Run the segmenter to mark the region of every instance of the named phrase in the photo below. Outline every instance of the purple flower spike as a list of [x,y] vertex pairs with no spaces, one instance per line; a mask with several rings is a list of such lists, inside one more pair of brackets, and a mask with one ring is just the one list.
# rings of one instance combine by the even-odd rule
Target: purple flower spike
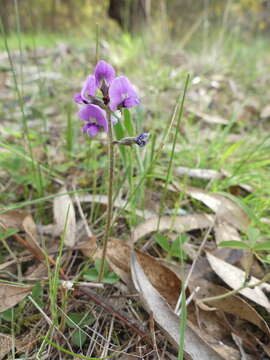
[[91,75],[89,75],[86,80],[84,84],[81,92],[81,96],[83,100],[87,101],[89,100],[88,96],[95,96],[95,94],[97,89],[96,85],[96,81],[95,76]]
[[88,134],[92,136],[96,136],[99,130],[103,127],[106,133],[107,131],[108,133],[108,124],[106,118],[106,112],[96,105],[91,104],[87,104],[79,111],[78,115],[80,119],[87,122],[87,123],[83,128],[83,132],[87,132]]
[[112,111],[116,111],[118,107],[123,107],[130,108],[134,106],[137,106],[139,103],[138,97],[136,92],[129,80],[125,77],[121,76],[114,79],[109,89],[109,94],[110,102],[109,106]]
[[103,81],[104,79],[108,86],[111,85],[112,82],[115,77],[115,71],[113,67],[105,61],[101,60],[101,62],[100,60],[96,66],[95,71],[96,86],[100,88],[102,85],[102,79]]

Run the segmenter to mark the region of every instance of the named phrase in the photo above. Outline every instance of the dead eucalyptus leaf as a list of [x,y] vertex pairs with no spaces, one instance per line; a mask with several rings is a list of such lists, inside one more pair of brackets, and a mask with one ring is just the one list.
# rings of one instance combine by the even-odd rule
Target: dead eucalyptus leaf
[[[16,228],[21,231],[25,231],[25,240],[21,239],[21,243],[26,247],[27,247],[30,252],[34,254],[35,257],[41,261],[44,260],[44,257],[42,249],[39,244],[37,240],[38,236],[37,237],[37,232],[36,225],[32,217],[29,213],[22,211],[9,211],[0,215],[0,223],[6,228]],[[18,242],[21,238],[17,238]]]
[[217,115],[212,115],[204,113],[193,108],[189,107],[187,110],[191,113],[195,115],[197,117],[203,120],[208,123],[212,124],[216,124],[227,125],[229,121]]
[[19,230],[23,230],[22,227],[23,219],[24,221],[25,217],[29,215],[29,214],[23,211],[14,210],[12,210],[4,213],[0,214],[0,225],[1,223],[7,228],[18,228]]
[[40,261],[44,260],[44,258],[43,251],[39,244],[37,240],[37,234],[36,225],[31,215],[27,215],[29,216],[26,216],[22,223],[22,226],[26,234],[26,239],[32,253],[36,254],[36,256]]
[[[244,284],[245,278],[245,272],[230,264],[220,259],[208,252],[206,252],[207,258],[214,272],[230,287],[235,290],[239,288]],[[239,293],[258,304],[262,306],[270,313],[270,303],[267,297],[264,292],[270,293],[270,284],[264,283],[253,288],[245,288],[239,291]],[[259,282],[259,280],[252,276],[247,285],[253,285]]]
[[216,213],[218,219],[225,221],[232,225],[238,229],[243,231],[247,229],[249,225],[249,218],[242,208],[230,199],[226,197],[219,194],[212,193],[205,190],[193,187],[187,186],[185,190],[191,197],[198,200],[202,202]]
[[[178,349],[180,336],[179,335],[179,318],[171,309],[166,301],[153,286],[145,274],[133,251],[131,258],[131,269],[132,277],[135,287],[139,293],[144,304],[145,304],[147,311],[151,312],[155,320],[164,331],[173,345]],[[188,322],[185,332],[184,351],[194,360],[219,360],[223,358],[219,355],[206,344],[191,328]]]
[[[270,336],[270,331],[268,326],[266,322],[257,311],[242,298],[236,295],[232,295],[221,299],[209,302],[209,306],[217,309],[229,314],[232,314],[237,317],[245,320],[255,325],[263,331],[268,336]],[[209,297],[221,295],[230,292],[226,288],[212,283],[206,280],[202,279],[198,280],[190,284],[192,288],[199,286],[200,290],[197,294],[196,299],[202,299],[205,297]],[[200,305],[199,301],[198,303],[199,307]]]
[[233,240],[237,241],[241,241],[241,239],[237,229],[229,224],[223,221],[217,221],[214,227],[216,243],[218,244],[223,241],[229,241]]
[[[107,205],[108,201],[108,199],[107,195],[97,194],[96,195],[88,194],[89,195],[78,196],[78,200],[81,202],[90,202],[99,203],[105,205]],[[147,219],[155,215],[155,213],[151,211],[147,210],[141,211],[143,210],[136,209],[135,211],[136,215]],[[115,199],[113,206],[120,209],[124,207],[125,205],[128,212],[130,208],[128,204],[126,207],[126,200],[119,199]]]
[[11,308],[17,304],[21,301],[28,295],[30,294],[32,290],[32,286],[25,286],[13,285],[4,283],[0,283],[0,312],[6,311],[7,309]]
[[[197,229],[201,229],[209,227],[213,225],[215,219],[215,215],[203,214],[189,214],[191,215],[177,216],[175,217],[171,216],[167,216],[161,217],[159,227],[159,231],[164,231],[168,230],[175,231],[180,233],[189,231]],[[156,231],[158,227],[158,216],[155,216],[138,225],[134,230],[132,236],[132,241],[135,243],[139,239],[146,235]]]
[[70,197],[67,193],[67,189],[63,186],[57,194],[63,194],[62,196],[58,196],[54,198],[53,206],[53,210],[56,227],[56,231],[58,235],[64,233],[64,244],[68,247],[73,248],[76,242],[76,223],[75,210],[72,201]]
[[208,180],[220,179],[221,178],[224,176],[223,174],[215,170],[209,169],[194,168],[182,167],[176,167],[174,171],[177,176],[187,176],[193,178],[203,179]]
[[[166,300],[170,305],[171,307],[175,307],[181,290],[181,279],[172,271],[153,257],[137,249],[135,251],[138,260],[150,282]],[[131,249],[129,245],[118,239],[112,238],[108,244],[107,256],[110,264],[115,272],[128,284],[130,283],[130,257]]]
[[0,333],[0,360],[4,358],[6,354],[8,354],[12,348],[13,341],[12,340],[12,336],[5,334]]

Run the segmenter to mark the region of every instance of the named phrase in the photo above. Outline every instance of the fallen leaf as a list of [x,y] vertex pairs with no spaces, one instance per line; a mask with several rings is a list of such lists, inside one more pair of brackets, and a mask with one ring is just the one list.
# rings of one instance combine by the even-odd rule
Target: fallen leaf
[[[220,259],[208,252],[206,252],[207,258],[214,272],[230,287],[235,290],[239,288],[244,284],[245,278],[245,272],[230,264]],[[270,303],[267,297],[264,292],[270,293],[270,284],[264,283],[253,288],[245,288],[239,291],[239,293],[258,304],[262,306],[270,313]],[[247,285],[252,285],[256,284],[259,280],[252,276]]]
[[[243,319],[255,325],[263,331],[268,336],[270,336],[270,331],[268,326],[266,322],[252,306],[248,304],[245,300],[240,297],[235,295],[230,295],[232,296],[225,297],[219,300],[212,301],[208,303],[210,307],[215,308],[229,314],[233,314],[235,317]],[[197,286],[201,287],[196,296],[196,299],[202,299],[205,297],[210,297],[225,294],[229,292],[226,288],[212,283],[206,280],[202,279],[190,282],[191,289],[196,288]],[[200,306],[199,301],[198,304]]]
[[[171,216],[167,216],[161,217],[159,227],[159,231],[164,231],[168,230],[175,231],[180,233],[190,231],[196,229],[201,229],[213,226],[214,220],[215,220],[215,216],[207,214],[189,214],[191,215],[177,216],[175,217]],[[132,236],[132,241],[135,242],[139,239],[146,235],[151,233],[157,231],[158,225],[158,216],[155,216],[138,225],[134,230]]]
[[224,176],[222,173],[215,170],[209,169],[194,168],[180,167],[176,167],[174,171],[174,173],[178,176],[188,176],[192,178],[195,178],[209,180],[219,179],[223,177]]
[[216,243],[218,244],[223,241],[229,241],[233,240],[238,241],[242,241],[238,232],[237,229],[229,224],[223,221],[217,221],[214,227]]
[[209,192],[205,190],[193,187],[187,186],[184,191],[193,198],[202,202],[216,213],[218,219],[225,221],[238,229],[243,231],[247,229],[250,221],[248,216],[240,206],[230,199],[222,195]]
[[189,107],[187,110],[194,115],[199,118],[203,120],[208,123],[212,124],[216,124],[227,125],[229,121],[217,115],[212,115],[204,113],[193,108]]
[[25,231],[26,235],[26,239],[28,244],[31,249],[31,252],[34,253],[39,260],[42,261],[44,260],[44,256],[43,251],[39,244],[37,240],[37,234],[36,225],[31,215],[27,215],[24,219],[22,223],[23,230]]
[[32,290],[32,286],[24,286],[14,285],[3,283],[0,282],[0,312],[6,311],[8,309],[16,305],[28,295],[30,294]]
[[[135,250],[138,260],[148,278],[151,283],[167,301],[172,307],[175,307],[181,290],[181,282],[178,276],[167,267],[159,262],[157,259],[135,248]],[[115,272],[128,284],[130,283],[130,259],[131,247],[119,239],[114,238],[108,243],[107,256],[110,264]]]
[[0,333],[0,360],[4,358],[6,354],[8,354],[12,348],[13,341],[12,340],[12,336]]
[[260,114],[260,117],[264,119],[265,119],[270,117],[270,106],[269,104],[265,106],[262,110]]
[[[178,349],[180,339],[179,332],[179,318],[171,309],[166,301],[153,286],[145,274],[133,251],[131,259],[131,268],[132,278],[136,289],[139,293],[144,304],[145,304],[147,311],[151,312],[158,325],[162,328],[172,344]],[[185,330],[184,347],[185,352],[194,360],[219,360],[223,358],[218,354],[205,342],[198,336],[194,330],[194,326],[188,322]]]
[[76,242],[76,223],[75,210],[72,201],[70,197],[67,193],[67,189],[63,186],[57,194],[63,194],[62,196],[58,196],[54,198],[53,206],[53,210],[56,227],[56,234],[64,234],[64,244],[68,247],[73,248]]
[[[92,202],[107,205],[108,201],[108,199],[107,195],[97,194],[95,195],[89,194],[82,196],[78,196],[78,200],[81,202]],[[151,211],[147,210],[141,211],[143,210],[136,209],[135,211],[136,215],[147,219],[155,215],[155,213]],[[130,207],[129,205],[126,206],[126,202],[126,200],[119,199],[115,199],[113,205],[114,207],[122,209],[120,208],[126,207],[126,212],[127,211],[130,211]]]

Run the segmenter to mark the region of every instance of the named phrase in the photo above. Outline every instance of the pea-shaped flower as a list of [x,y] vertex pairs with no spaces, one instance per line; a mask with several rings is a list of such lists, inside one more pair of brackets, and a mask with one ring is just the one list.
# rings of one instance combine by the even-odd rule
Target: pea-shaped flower
[[106,114],[104,110],[102,110],[99,106],[91,104],[87,104],[80,110],[78,115],[81,120],[86,121],[86,123],[83,128],[83,133],[87,133],[91,136],[96,136],[98,133],[102,128],[107,132],[108,132],[108,124],[106,118]]

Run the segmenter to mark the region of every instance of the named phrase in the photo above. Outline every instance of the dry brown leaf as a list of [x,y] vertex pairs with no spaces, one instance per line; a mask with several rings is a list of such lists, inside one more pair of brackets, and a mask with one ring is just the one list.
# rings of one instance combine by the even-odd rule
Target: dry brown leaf
[[32,250],[32,251],[40,261],[44,260],[43,250],[42,249],[39,244],[37,240],[37,234],[36,225],[31,215],[27,215],[29,216],[26,216],[22,223],[22,226],[26,234],[26,239],[29,246]]
[[[89,195],[78,196],[78,200],[81,202],[92,202],[107,205],[108,201],[108,199],[107,195],[97,194],[96,195],[88,194]],[[155,213],[151,211],[147,210],[141,211],[143,210],[136,209],[135,211],[136,215],[147,219],[155,215]],[[125,205],[127,212],[130,208],[128,204],[126,207],[126,200],[118,199],[116,199],[113,204],[113,206],[122,209]]]
[[222,221],[217,221],[217,222],[214,227],[216,243],[218,244],[223,241],[229,241],[233,240],[237,241],[241,241],[241,239],[238,232],[234,227],[227,223]]
[[[217,300],[209,302],[209,306],[221,310],[226,313],[232,314],[239,318],[243,319],[255,325],[263,331],[268,336],[270,336],[270,331],[268,326],[264,319],[260,316],[256,310],[243,299],[241,297],[234,295]],[[192,288],[199,286],[200,290],[197,294],[196,299],[202,299],[205,297],[210,297],[224,294],[230,291],[221,286],[212,283],[204,279],[200,279],[190,284]]]
[[20,302],[22,300],[29,294],[30,294],[32,290],[32,286],[26,286],[12,285],[4,283],[0,283],[0,312],[2,312],[14,306]]
[[177,167],[176,169],[175,167],[174,173],[178,176],[187,176],[192,178],[196,178],[208,180],[220,179],[221,178],[224,176],[222,173],[215,170],[209,169],[192,168],[184,167]]
[[232,225],[238,229],[244,231],[248,228],[249,224],[249,218],[242,208],[230,199],[226,197],[219,194],[212,193],[205,190],[193,187],[188,186],[184,189],[190,196],[202,202],[216,213],[218,219],[225,221]]
[[[167,301],[173,308],[176,304],[180,293],[181,285],[180,279],[167,267],[159,262],[153,257],[137,249],[135,251],[139,262],[148,278],[151,283]],[[129,245],[118,239],[114,238],[110,240],[108,245],[107,256],[110,264],[115,272],[128,284],[130,283],[130,255],[131,249]]]
[[26,212],[22,211],[9,211],[0,215],[0,223],[6,228],[16,228],[21,231],[25,231],[25,241],[22,240],[22,244],[27,247],[30,252],[34,254],[35,257],[41,261],[44,257],[43,252],[37,240],[37,234],[36,225],[31,215]]
[[12,336],[0,333],[0,360],[4,358],[10,351],[12,348],[13,341],[12,340]]
[[[191,215],[178,216],[174,217],[168,216],[161,217],[159,227],[159,231],[164,231],[169,230],[179,232],[185,232],[197,229],[201,229],[209,227],[213,225],[215,218],[213,215],[205,214],[189,214]],[[156,231],[158,226],[158,216],[155,216],[138,225],[133,231],[132,240],[134,242],[146,235]]]
[[194,115],[208,123],[212,124],[216,124],[227,125],[229,121],[217,115],[212,115],[204,113],[193,108],[189,107],[187,110]]
[[10,228],[16,228],[20,230],[24,230],[22,228],[22,223],[26,216],[28,216],[28,213],[21,211],[13,210],[15,211],[8,211],[4,213],[0,214],[0,223],[4,224],[5,227]]
[[[153,313],[153,317],[160,327],[164,330],[170,341],[178,349],[180,336],[179,335],[179,318],[171,309],[166,301],[152,285],[145,274],[134,252],[133,252],[131,260],[131,268],[132,278],[135,286],[140,295],[142,300],[148,311]],[[185,352],[194,360],[220,360],[223,358],[218,354],[205,342],[197,335],[192,327],[195,327],[188,323],[185,331],[184,348]]]
[[56,226],[56,230],[57,234],[64,234],[64,244],[68,247],[73,248],[76,242],[76,223],[75,210],[72,201],[70,197],[67,193],[67,189],[63,186],[57,194],[63,194],[62,196],[58,196],[54,198],[53,206],[53,210]]
[[[220,259],[208,252],[206,252],[207,258],[214,272],[230,287],[235,290],[239,288],[244,284],[245,278],[245,272],[230,264]],[[239,291],[239,293],[258,304],[262,306],[270,313],[270,304],[269,300],[263,291],[270,292],[270,284],[264,283],[254,288],[245,288]],[[256,284],[259,280],[252,276],[250,280],[247,285],[252,285]]]
[[261,118],[265,119],[270,117],[270,106],[269,104],[265,106],[262,110],[260,116]]

